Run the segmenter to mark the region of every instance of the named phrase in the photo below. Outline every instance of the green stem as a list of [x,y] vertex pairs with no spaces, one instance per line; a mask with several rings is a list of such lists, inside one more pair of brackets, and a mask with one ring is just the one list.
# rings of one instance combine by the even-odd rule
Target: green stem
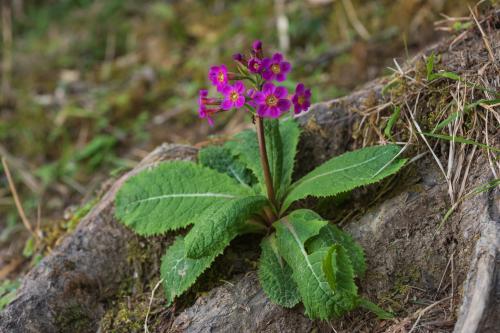
[[271,213],[273,221],[271,223],[275,221],[277,217],[274,211],[278,207],[277,204],[273,185],[272,176],[270,171],[268,158],[265,140],[263,118],[256,115],[256,127],[259,146],[259,150],[262,168],[263,170],[264,178],[267,191],[267,196],[274,208]]

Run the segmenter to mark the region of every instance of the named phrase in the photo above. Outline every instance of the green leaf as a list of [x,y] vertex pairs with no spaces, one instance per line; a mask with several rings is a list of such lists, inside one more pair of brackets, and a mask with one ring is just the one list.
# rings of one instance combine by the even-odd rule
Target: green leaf
[[226,143],[225,147],[230,150],[232,154],[240,159],[253,173],[259,182],[260,188],[260,193],[266,193],[264,177],[261,166],[258,143],[257,139],[256,132],[252,130],[245,130],[236,135],[233,140]]
[[394,110],[394,111],[389,119],[384,131],[384,135],[389,139],[392,140],[392,128],[399,118],[400,112],[401,110],[399,106],[396,106]]
[[370,301],[363,298],[358,299],[358,305],[363,308],[372,312],[380,319],[390,319],[395,318],[393,314],[389,312],[384,310],[376,304]]
[[276,235],[272,234],[262,240],[261,245],[262,252],[259,262],[259,269],[258,273],[260,282],[263,289],[271,301],[286,308],[290,308],[296,305],[300,300],[300,296],[295,282],[292,278],[292,270],[290,267],[279,254],[276,242]]
[[223,252],[224,247],[219,248],[210,255],[199,259],[192,259],[187,257],[186,255],[184,238],[180,236],[175,239],[173,244],[167,249],[166,254],[162,257],[162,261],[160,271],[167,300],[167,304],[170,305],[176,297],[180,295],[192,286],[200,275],[210,266],[217,256]]
[[196,217],[213,205],[219,205],[225,202],[252,195],[253,191],[248,188],[241,186],[234,180],[228,176],[190,162],[178,161],[174,162],[163,163],[153,169],[144,171],[129,179],[122,187],[118,193],[115,201],[116,209],[116,217],[140,235],[149,235],[160,234],[170,230],[174,230],[196,222]]
[[280,122],[280,132],[283,150],[283,162],[282,167],[283,167],[281,179],[281,183],[278,190],[278,200],[283,199],[292,181],[292,176],[294,168],[298,142],[300,135],[300,130],[295,120],[289,119],[284,121]]
[[374,183],[396,172],[405,164],[406,160],[396,158],[401,149],[396,145],[376,146],[365,148],[335,157],[324,163],[296,182],[291,187],[289,192],[280,211],[283,212],[295,201],[310,196],[320,197],[325,196],[331,196],[351,190],[357,187]]
[[276,192],[280,191],[279,190],[282,176],[283,166],[283,148],[279,128],[279,119],[264,119],[264,130],[267,154],[268,156],[270,171],[272,176],[273,182],[273,186]]
[[15,298],[17,289],[20,285],[20,282],[16,280],[10,281],[12,280],[5,280],[0,283],[0,310],[1,310],[7,305]]
[[465,144],[475,145],[496,152],[500,152],[500,149],[481,143],[468,139],[459,136],[455,136],[436,134],[422,132],[423,135],[443,140],[452,141]]
[[[463,113],[464,115],[469,113],[481,104],[490,105],[500,104],[500,99],[481,99],[474,102],[465,105],[463,109]],[[438,131],[445,127],[450,123],[459,118],[462,113],[461,111],[457,111],[452,113],[448,116],[448,117],[437,124],[431,132],[431,134],[433,134]]]
[[[297,145],[300,133],[299,127],[293,119],[280,122],[277,120],[264,120],[265,127],[266,145],[270,169],[278,199],[283,198],[291,181]],[[226,147],[231,151],[233,155],[238,156],[254,174],[260,183],[261,193],[266,193],[264,176],[262,170],[259,152],[259,147],[256,132],[252,130],[246,130],[235,136],[234,140],[226,143]],[[279,136],[276,134],[279,128]]]
[[366,268],[364,253],[363,249],[354,241],[350,235],[346,233],[336,226],[331,224],[328,224],[320,230],[319,234],[306,243],[307,252],[314,252],[323,248],[329,248],[335,244],[341,245],[346,250],[353,267],[356,277],[363,277],[366,270]]
[[346,251],[342,245],[337,244],[331,246],[327,251],[327,253],[323,260],[323,270],[331,289],[337,292],[341,292],[351,294],[354,299],[357,295],[357,288],[354,279],[354,270],[348,255]]
[[308,255],[304,245],[307,240],[319,234],[320,230],[329,222],[321,220],[317,214],[308,210],[297,210],[274,224],[277,231],[277,241],[279,252],[292,269],[292,276],[298,287],[299,293],[306,309],[306,314],[311,318],[327,319],[333,316],[339,316],[346,311],[353,309],[356,305],[356,299],[349,295],[349,297],[345,297],[345,293],[338,292],[334,292],[331,288],[323,269],[324,260],[328,253],[328,249],[323,248]]
[[200,150],[198,154],[198,160],[200,164],[206,166],[219,172],[227,174],[241,184],[249,186],[255,183],[255,178],[250,170],[246,168],[245,164],[232,156],[229,149],[219,146],[210,146]]
[[262,196],[254,196],[228,201],[212,207],[199,216],[199,220],[190,231],[185,238],[185,243],[186,253],[189,258],[200,258],[206,256],[215,251],[220,247],[224,248],[239,234],[246,229],[246,222],[251,216],[259,213],[261,209],[268,201],[266,197]]

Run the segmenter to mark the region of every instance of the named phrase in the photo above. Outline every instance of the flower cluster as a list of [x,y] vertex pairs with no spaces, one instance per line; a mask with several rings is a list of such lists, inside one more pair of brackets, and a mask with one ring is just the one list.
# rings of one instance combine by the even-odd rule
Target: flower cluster
[[[286,60],[281,53],[276,53],[269,57],[264,57],[262,42],[257,40],[253,43],[249,57],[239,53],[232,56],[237,66],[237,72],[229,72],[225,65],[213,66],[209,69],[208,77],[212,84],[222,96],[222,98],[209,98],[207,90],[200,90],[198,102],[199,107],[198,111],[200,118],[206,119],[212,127],[214,123],[212,116],[216,113],[234,109],[240,109],[244,107],[254,114],[261,117],[278,118],[293,107],[295,115],[310,108],[311,93],[310,89],[306,89],[302,83],[297,84],[294,94],[290,94],[285,86],[278,86],[272,81],[281,82],[285,81],[292,68],[291,64]],[[245,83],[249,84],[248,88]]]

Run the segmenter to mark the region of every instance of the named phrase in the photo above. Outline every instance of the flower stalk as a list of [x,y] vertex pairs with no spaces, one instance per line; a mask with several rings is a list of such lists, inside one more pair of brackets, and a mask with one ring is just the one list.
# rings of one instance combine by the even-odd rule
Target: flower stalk
[[277,203],[274,189],[272,176],[270,170],[267,152],[265,140],[263,118],[259,116],[256,116],[256,129],[259,147],[260,158],[264,176],[265,183],[267,191],[267,195],[269,200],[273,206],[273,209],[271,213],[271,224],[278,219],[275,212],[277,209]]

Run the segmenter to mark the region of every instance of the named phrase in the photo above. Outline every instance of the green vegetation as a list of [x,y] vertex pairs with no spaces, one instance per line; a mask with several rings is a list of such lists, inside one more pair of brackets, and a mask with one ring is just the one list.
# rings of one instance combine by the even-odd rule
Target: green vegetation
[[[272,301],[285,307],[292,307],[302,300],[309,318],[327,319],[340,316],[359,306],[372,310],[384,319],[391,316],[358,295],[354,279],[365,274],[364,252],[349,236],[309,209],[289,210],[292,203],[309,196],[318,197],[334,196],[378,181],[397,172],[406,161],[398,158],[401,149],[395,145],[369,147],[334,157],[294,183],[291,178],[300,131],[294,120],[265,119],[263,132],[249,130],[242,132],[224,146],[233,158],[222,158],[214,167],[222,172],[189,162],[170,162],[142,172],[128,180],[118,192],[115,203],[117,218],[140,235],[158,235],[192,225],[186,236],[178,236],[162,258],[161,275],[168,303],[189,289],[199,277],[237,236],[252,233],[268,235],[263,241],[259,270],[260,283]],[[240,177],[229,177],[227,170],[234,170],[233,163],[252,171],[259,182],[252,187]],[[220,153],[219,149],[207,148],[200,153],[205,161],[213,162]],[[265,163],[260,154],[266,154]],[[275,191],[268,188],[273,183]],[[223,160],[227,165],[220,165]]]

